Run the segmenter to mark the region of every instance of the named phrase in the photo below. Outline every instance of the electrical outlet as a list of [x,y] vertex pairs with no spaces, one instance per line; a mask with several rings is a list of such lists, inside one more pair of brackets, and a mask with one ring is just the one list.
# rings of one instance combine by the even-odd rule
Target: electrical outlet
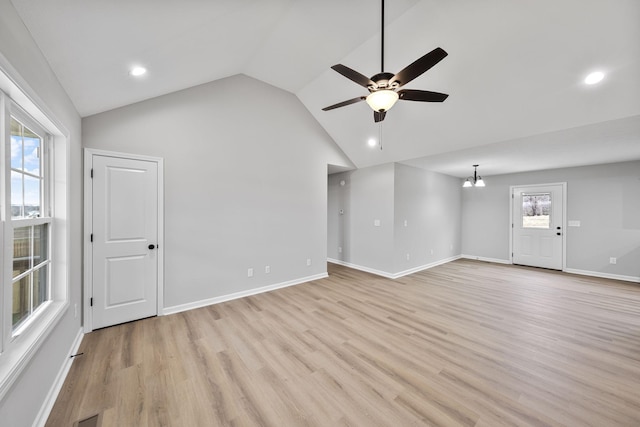
[[615,257],[610,257],[610,264],[616,264],[617,262],[617,258]]
[[408,222],[405,218],[404,223],[404,227],[407,227],[408,226]]
[[411,260],[410,259],[410,255],[411,254],[407,253],[406,256],[407,261]]
[[265,266],[265,273],[268,273],[266,274],[270,273],[270,266]]
[[253,277],[254,272],[253,268],[248,268],[247,272],[247,276],[249,277]]
[[338,253],[342,253],[342,247],[338,247]]
[[430,251],[430,255],[434,255],[434,249],[431,249]]
[[311,259],[307,259],[307,266],[311,266],[312,265],[312,261]]

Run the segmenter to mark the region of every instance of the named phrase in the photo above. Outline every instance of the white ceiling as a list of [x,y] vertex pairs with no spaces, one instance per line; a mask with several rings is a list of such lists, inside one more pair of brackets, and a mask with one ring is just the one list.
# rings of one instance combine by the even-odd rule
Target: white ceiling
[[[11,0],[82,117],[242,72],[295,94],[358,168],[397,161],[461,177],[469,175],[475,162],[484,175],[640,159],[640,1],[636,0],[386,0],[385,71],[394,73],[439,45],[450,55],[404,88],[431,90],[451,94],[443,104],[399,101],[380,127],[373,123],[373,113],[364,102],[323,113],[320,108],[363,94],[367,91],[329,68],[339,62],[370,77],[380,71],[380,1],[374,0],[139,0],[124,2],[97,0]],[[589,87],[581,81],[592,70],[603,70],[607,75],[601,84]],[[145,65],[150,71],[143,79],[135,79],[127,74],[133,64]],[[367,147],[367,140],[382,135],[383,150]]]

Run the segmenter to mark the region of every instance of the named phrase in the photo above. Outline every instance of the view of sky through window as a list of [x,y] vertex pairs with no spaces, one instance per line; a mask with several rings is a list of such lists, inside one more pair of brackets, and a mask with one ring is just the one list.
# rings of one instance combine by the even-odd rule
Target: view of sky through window
[[18,121],[12,118],[11,123],[11,200],[13,216],[26,216],[39,214],[41,199],[41,165],[40,152],[42,141],[40,137]]

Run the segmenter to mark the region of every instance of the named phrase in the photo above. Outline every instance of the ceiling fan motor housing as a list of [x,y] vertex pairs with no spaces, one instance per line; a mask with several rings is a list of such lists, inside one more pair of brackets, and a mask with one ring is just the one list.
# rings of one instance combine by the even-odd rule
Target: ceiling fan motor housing
[[394,82],[390,85],[389,82],[394,76],[394,74],[386,72],[382,72],[375,75],[371,77],[371,81],[376,83],[376,87],[369,86],[368,88],[371,93],[377,90],[388,89],[395,89],[399,86],[398,82]]

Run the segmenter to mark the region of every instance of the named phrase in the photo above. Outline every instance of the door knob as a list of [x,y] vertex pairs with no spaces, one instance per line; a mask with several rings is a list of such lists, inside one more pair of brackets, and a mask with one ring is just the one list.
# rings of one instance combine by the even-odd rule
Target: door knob
[[156,246],[154,244],[150,244],[148,247],[148,249],[152,250],[155,249]]

